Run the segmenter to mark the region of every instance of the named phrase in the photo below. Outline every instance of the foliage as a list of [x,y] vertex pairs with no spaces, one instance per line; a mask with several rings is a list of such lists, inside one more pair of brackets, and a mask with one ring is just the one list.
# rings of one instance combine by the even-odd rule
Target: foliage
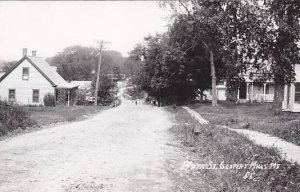
[[281,113],[281,105],[283,98],[283,85],[286,83],[290,83],[295,80],[294,65],[298,62],[299,52],[299,48],[297,44],[300,40],[300,21],[299,23],[300,15],[300,5],[299,1],[295,0],[286,1],[272,0],[266,0],[265,6],[268,10],[267,14],[274,25],[269,32],[264,35],[271,41],[265,47],[263,43],[262,47],[269,49],[269,53],[272,57],[271,66],[271,73],[275,83],[275,91],[273,109],[275,113]]
[[137,74],[139,74],[144,66],[143,67],[143,63],[139,58],[138,60],[135,56],[131,55],[130,56],[124,59],[124,62],[123,71],[126,76],[126,77],[130,77],[131,78],[137,76]]
[[[98,103],[101,105],[108,105],[112,103],[116,98],[117,91],[116,82],[112,81],[107,75],[101,74],[100,77],[98,93]],[[94,79],[92,83],[93,94],[94,92],[95,94],[96,79]]]
[[[95,48],[91,47],[76,46],[72,46],[64,49],[64,50],[53,57],[47,59],[50,64],[56,66],[58,72],[64,79],[69,80],[92,80],[95,74],[98,63],[99,58],[99,50]],[[116,73],[114,72],[120,73],[121,67],[122,69],[123,58],[120,52],[114,51],[103,51],[101,70],[101,72],[106,73]]]
[[178,104],[182,104],[191,100],[196,95],[197,89],[193,80],[192,74],[193,68],[185,66],[188,62],[182,55],[182,51],[172,46],[170,39],[167,33],[162,35],[148,36],[145,40],[145,45],[143,48],[142,56],[144,64],[142,68],[140,69],[137,77],[133,78],[133,83],[139,84],[143,90],[147,91],[149,95],[155,97],[160,105],[172,104],[174,103]]
[[17,62],[15,61],[9,61],[11,62],[6,62],[2,64],[4,66],[2,68],[3,72],[6,72],[10,70]]
[[11,131],[15,130],[19,128],[24,129],[35,124],[35,123],[30,117],[30,115],[28,111],[23,107],[19,106],[16,104],[12,104],[5,101],[0,101],[0,135],[2,135],[6,134]]
[[55,107],[56,103],[55,95],[54,95],[50,93],[49,93],[45,95],[43,101],[45,106],[48,107]]
[[[174,22],[171,26],[171,30],[178,22],[178,20],[186,20],[180,30],[175,29],[177,40],[173,42],[180,46],[193,45],[192,50],[199,44],[207,44],[206,48],[214,53],[223,62],[224,66],[216,66],[217,77],[226,79],[228,92],[235,92],[244,81],[242,74],[250,71],[250,78],[256,81],[266,81],[272,78],[275,82],[274,110],[281,110],[281,104],[283,97],[283,85],[294,81],[295,74],[293,66],[298,60],[299,47],[298,46],[300,35],[299,19],[300,11],[300,4],[298,0],[284,1],[277,0],[255,1],[245,1],[235,0],[231,1],[221,0],[201,0],[183,1],[179,0],[162,4],[171,6],[174,13],[173,17]],[[260,73],[263,77],[255,77],[254,73]],[[184,35],[180,35],[181,30],[184,31]]]
[[87,91],[85,90],[78,90],[77,101],[77,103],[75,104],[80,105],[88,105],[88,102],[86,98],[87,96]]
[[140,44],[133,50],[134,56],[139,55],[139,60],[143,59],[144,65],[138,71],[138,77],[132,78],[145,90],[151,95],[167,104],[174,103],[185,103],[191,101],[200,93],[207,89],[211,88],[215,90],[216,81],[227,80],[227,89],[231,92],[236,90],[245,79],[240,75],[249,68],[249,63],[252,63],[251,68],[264,69],[264,61],[267,54],[263,54],[262,43],[265,38],[262,38],[266,31],[265,26],[269,25],[269,20],[263,21],[265,14],[261,12],[257,4],[251,4],[236,0],[230,1],[198,0],[200,1],[179,1],[179,6],[186,11],[183,13],[176,13],[168,32],[164,34],[160,35],[146,37],[143,45]]

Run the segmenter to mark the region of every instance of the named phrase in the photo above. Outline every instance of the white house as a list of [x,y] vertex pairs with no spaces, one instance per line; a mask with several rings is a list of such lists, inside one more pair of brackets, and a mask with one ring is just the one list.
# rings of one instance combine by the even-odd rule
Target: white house
[[[216,86],[217,96],[217,100],[221,101],[225,101],[227,99],[226,90],[227,92],[226,83],[225,81],[221,81],[223,82],[219,82]],[[204,92],[205,98],[207,100],[211,101],[212,99],[212,93],[210,88],[209,90],[208,90]]]
[[295,82],[291,84],[287,85],[285,85],[284,92],[284,99],[282,105],[282,107],[283,111],[298,112],[300,112],[300,64],[296,64],[294,65],[295,75]]
[[17,62],[10,70],[0,77],[0,100],[6,100],[10,102],[15,102],[22,105],[43,105],[43,99],[46,94],[50,93],[56,96],[56,100],[66,104],[71,105],[75,104],[76,100],[77,86],[67,82],[56,72],[56,67],[51,66],[42,58],[36,56],[36,51],[32,51],[32,56],[27,56],[27,49],[23,49],[23,55],[22,59]]

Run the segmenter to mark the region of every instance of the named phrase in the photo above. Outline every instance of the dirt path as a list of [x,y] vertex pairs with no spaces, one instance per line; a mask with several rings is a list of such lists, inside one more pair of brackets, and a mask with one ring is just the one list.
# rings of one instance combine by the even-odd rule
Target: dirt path
[[[278,149],[283,157],[287,160],[293,162],[297,162],[300,166],[300,146],[298,146],[292,143],[283,140],[277,137],[251,130],[243,129],[233,129],[229,127],[225,126],[221,126],[230,130],[246,136],[252,141],[257,144],[266,147],[274,147]],[[197,119],[200,124],[205,124],[209,123],[208,121],[203,118],[200,114],[193,110],[187,107],[183,108],[188,111],[193,117]]]
[[56,192],[69,191],[75,192],[79,191],[90,192],[112,191],[119,192],[148,192],[172,191],[172,183],[165,168],[168,157],[172,152],[172,147],[168,146],[169,136],[167,131],[172,125],[170,118],[170,114],[161,108],[145,105],[139,102],[137,106],[129,100],[123,100],[121,106],[101,113],[88,120],[66,124],[4,140],[0,142],[0,192]]

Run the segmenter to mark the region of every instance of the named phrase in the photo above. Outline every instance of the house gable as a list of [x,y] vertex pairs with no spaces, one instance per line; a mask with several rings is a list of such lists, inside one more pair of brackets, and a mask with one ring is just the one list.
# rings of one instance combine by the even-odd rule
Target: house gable
[[[9,91],[10,89],[15,90],[15,94],[16,102],[20,104],[28,105],[35,104],[33,105],[39,104],[43,104],[43,97],[48,93],[55,94],[54,89],[53,82],[49,81],[45,76],[39,69],[35,64],[32,64],[29,59],[23,58],[8,72],[7,72],[4,78],[1,78],[0,87],[0,92],[1,100],[8,100]],[[39,90],[40,97],[38,102],[33,102],[33,90]],[[23,68],[28,68],[29,72],[29,77],[27,81],[22,78]]]
[[52,86],[56,86],[52,80],[37,66],[33,61],[26,56],[24,56],[21,60],[16,63],[11,69],[2,76],[0,78],[0,83],[12,72],[22,63],[27,60],[42,76],[50,82]]

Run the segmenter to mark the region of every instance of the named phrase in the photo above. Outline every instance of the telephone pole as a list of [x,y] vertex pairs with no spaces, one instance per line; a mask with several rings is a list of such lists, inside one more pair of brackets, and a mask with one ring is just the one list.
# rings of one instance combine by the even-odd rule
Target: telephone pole
[[102,60],[102,54],[103,48],[105,43],[110,43],[108,42],[104,42],[102,39],[101,41],[97,41],[97,42],[99,45],[100,51],[98,63],[97,74],[96,82],[95,93],[95,98],[94,105],[97,106],[98,104],[98,94],[99,86],[100,76],[100,72]]

